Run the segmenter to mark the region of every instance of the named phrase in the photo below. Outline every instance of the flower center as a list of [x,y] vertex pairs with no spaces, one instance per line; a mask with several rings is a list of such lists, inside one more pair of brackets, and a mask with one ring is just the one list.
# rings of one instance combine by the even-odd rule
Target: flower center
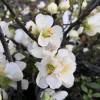
[[62,64],[63,68],[60,73],[63,74],[65,74],[66,73],[68,69],[68,65],[62,62],[61,61],[61,66]]
[[49,75],[53,73],[55,69],[55,66],[51,65],[53,64],[48,63],[46,66],[47,74]]
[[42,33],[42,36],[45,38],[51,37],[51,36],[53,33],[51,28],[49,27],[48,27],[44,29]]

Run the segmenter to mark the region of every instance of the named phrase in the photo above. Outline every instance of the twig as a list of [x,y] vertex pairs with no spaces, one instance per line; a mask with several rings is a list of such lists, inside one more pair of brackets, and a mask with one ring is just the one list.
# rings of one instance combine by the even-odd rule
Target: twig
[[62,48],[63,47],[66,45],[66,37],[67,33],[71,31],[71,29],[78,25],[80,25],[83,21],[90,13],[90,12],[98,6],[100,5],[100,0],[92,0],[87,6],[85,10],[82,11],[79,17],[75,22],[71,24],[65,33],[64,33],[62,42],[60,47]]
[[1,0],[3,4],[7,7],[10,12],[12,16],[16,22],[24,31],[31,39],[37,41],[37,38],[35,37],[29,32],[28,31],[25,27],[20,21],[17,17],[13,10],[11,9],[9,5],[5,0]]
[[0,29],[0,39],[4,49],[6,58],[7,58],[9,62],[12,62],[13,60],[11,55],[10,54],[9,48],[8,47],[8,43],[7,43],[3,33],[2,34],[1,26]]
[[[2,30],[0,26],[0,39],[4,49],[5,55],[7,59],[9,62],[13,62],[13,59],[10,53],[8,46],[8,44],[3,33],[2,34]],[[21,99],[22,95],[21,82],[19,80],[17,83],[17,91],[18,89],[17,95],[18,99],[16,100],[23,100]],[[12,91],[8,91],[12,93],[9,93],[8,100],[12,100],[11,99],[12,94],[13,96]]]

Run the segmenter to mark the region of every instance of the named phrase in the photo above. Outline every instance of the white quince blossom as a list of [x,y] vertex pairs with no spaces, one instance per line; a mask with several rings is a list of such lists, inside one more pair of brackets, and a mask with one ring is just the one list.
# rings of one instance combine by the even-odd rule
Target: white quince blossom
[[89,28],[86,32],[87,35],[92,36],[94,36],[98,31],[100,34],[100,13],[96,13],[95,15],[89,17],[87,20],[89,27]]
[[[57,41],[55,42],[60,41],[61,41],[63,36],[63,32],[62,27],[61,27],[58,25],[56,25],[52,26],[54,21],[52,17],[49,15],[44,15],[40,13],[40,14],[37,15],[35,19],[36,25],[36,27],[33,21],[33,26],[31,21],[30,24],[32,30],[35,30],[35,33],[37,29],[39,34],[38,40],[38,44],[41,46],[46,46],[53,41]],[[28,26],[26,23],[26,25],[28,28],[29,29],[31,28],[28,27],[29,23],[28,24]]]
[[68,34],[68,36],[72,39],[77,40],[79,38],[79,34],[78,31],[74,30],[71,30]]
[[50,88],[55,89],[59,88],[62,85],[66,87],[66,88],[70,88],[72,85],[73,87],[74,79],[73,73],[75,72],[76,68],[75,56],[74,56],[72,52],[71,52],[66,49],[60,49],[58,52],[58,53],[55,57],[49,56],[43,58],[41,62],[37,62],[36,65],[37,69],[38,67],[39,73],[36,80],[37,85],[41,88],[48,88],[46,87],[50,86]]
[[69,0],[62,0],[59,4],[60,11],[61,10],[65,10],[63,11],[67,10],[70,6],[70,4]]
[[4,51],[1,41],[0,42],[0,53],[3,53]]
[[17,42],[22,44],[26,47],[30,45],[31,45],[31,41],[32,41],[26,33],[21,29],[17,29],[15,32],[15,35],[14,40]]
[[19,61],[20,60],[24,59],[26,57],[24,55],[20,53],[16,53],[14,56],[15,59]]
[[58,25],[52,26],[53,24],[53,18],[52,17],[48,15],[38,14],[36,17],[36,23],[40,31],[40,34],[38,40],[39,45],[43,46],[47,46],[51,41],[56,41],[59,40],[57,41],[62,40],[63,34],[63,32],[62,27],[61,27]]
[[32,46],[28,48],[28,50],[30,53],[32,55],[37,58],[44,58],[42,57],[49,55],[47,56],[51,55],[52,55],[52,56],[56,54],[59,47],[60,47],[61,41],[62,40],[57,40],[59,41],[50,41],[52,42],[47,45],[48,46],[43,47],[39,47],[35,41]]
[[52,14],[56,14],[58,9],[57,4],[53,2],[51,2],[48,6],[47,8],[48,12]]
[[72,51],[74,47],[74,45],[68,44],[67,43],[66,48],[67,50]]
[[40,1],[38,5],[36,6],[40,9],[41,9],[45,7],[46,5],[44,1]]
[[17,64],[13,62],[9,62],[11,63],[7,63],[5,68],[4,71],[5,72],[7,77],[13,81],[19,81],[23,79],[23,74],[21,70]]
[[3,34],[10,38],[13,38],[14,35],[11,31],[10,33],[9,26],[11,24],[4,21],[0,21],[0,26],[2,30]]
[[63,100],[67,97],[68,93],[65,91],[59,91],[55,92],[55,90],[48,88],[44,90],[41,94],[41,99],[46,92],[50,98],[50,100]]
[[9,62],[6,60],[6,56],[2,53],[0,53],[0,64],[4,65],[5,66],[7,65],[5,64]]
[[11,55],[15,53],[16,51],[16,45],[11,41],[10,40],[8,44],[9,50]]

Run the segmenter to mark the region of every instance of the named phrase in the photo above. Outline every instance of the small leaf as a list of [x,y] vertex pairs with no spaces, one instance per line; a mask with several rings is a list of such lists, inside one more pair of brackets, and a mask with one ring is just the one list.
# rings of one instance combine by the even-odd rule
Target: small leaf
[[87,93],[88,91],[87,87],[83,85],[81,85],[81,88],[83,92]]
[[4,88],[7,88],[11,81],[10,79],[4,76],[0,76],[0,86]]
[[100,98],[100,93],[95,93],[94,92],[93,97]]
[[93,82],[86,85],[93,89],[100,89],[100,84],[98,83]]

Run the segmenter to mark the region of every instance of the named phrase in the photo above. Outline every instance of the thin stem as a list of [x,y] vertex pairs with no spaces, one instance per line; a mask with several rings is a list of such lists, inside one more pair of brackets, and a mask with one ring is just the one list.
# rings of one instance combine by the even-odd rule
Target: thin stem
[[92,10],[96,8],[96,7],[100,5],[100,0],[93,0],[87,5],[86,9],[82,11],[79,17],[75,22],[71,24],[67,30],[67,32],[66,30],[63,36],[63,39],[60,47],[62,48],[63,47],[66,45],[66,37],[67,33],[71,31],[71,29],[78,25],[80,25],[86,17],[90,14]]
[[6,58],[7,58],[9,62],[12,62],[13,60],[11,55],[10,54],[9,47],[8,49],[8,44],[5,38],[3,32],[2,34],[2,30],[0,26],[0,39],[4,49]]

